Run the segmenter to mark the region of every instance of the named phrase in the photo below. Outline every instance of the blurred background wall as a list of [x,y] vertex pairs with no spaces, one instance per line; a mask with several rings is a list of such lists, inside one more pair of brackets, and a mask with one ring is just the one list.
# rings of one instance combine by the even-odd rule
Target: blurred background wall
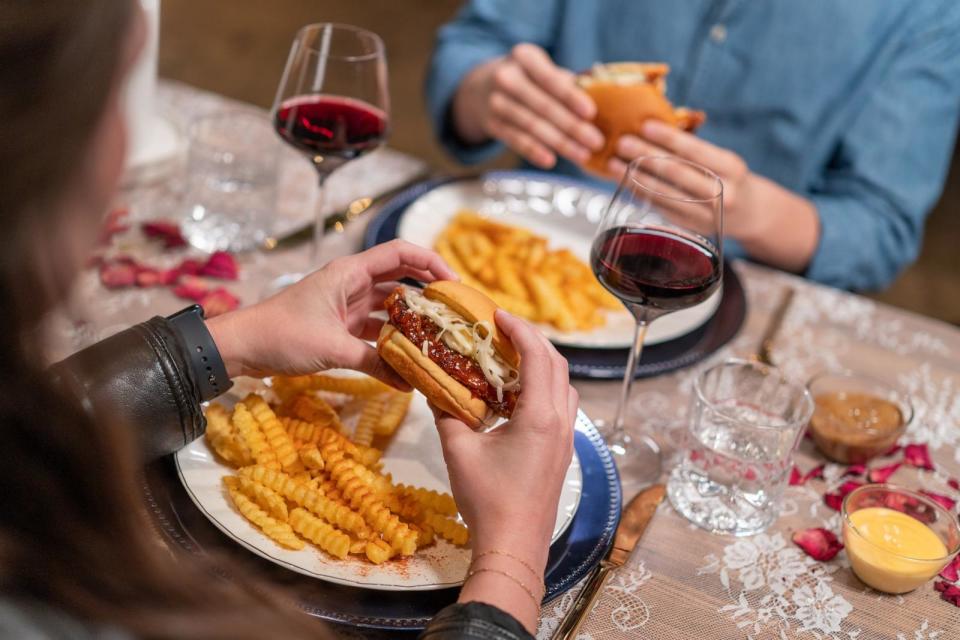
[[[453,15],[461,3],[457,0],[162,0],[160,75],[269,109],[296,29],[304,24],[321,21],[349,23],[375,31],[383,37],[387,48],[392,106],[391,147],[420,156],[441,171],[464,171],[446,157],[433,139],[427,119],[422,93],[424,76],[436,29]],[[956,154],[944,196],[928,221],[921,259],[903,274],[889,290],[872,296],[879,300],[960,325],[960,163]],[[510,166],[515,160],[507,156],[496,161],[495,166]]]

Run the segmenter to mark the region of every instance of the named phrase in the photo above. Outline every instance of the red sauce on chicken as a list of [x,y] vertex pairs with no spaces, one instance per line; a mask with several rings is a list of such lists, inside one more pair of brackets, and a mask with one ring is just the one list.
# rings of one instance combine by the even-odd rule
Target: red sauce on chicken
[[385,302],[390,321],[403,335],[419,348],[427,342],[427,356],[450,376],[469,389],[473,396],[480,398],[497,414],[509,418],[515,407],[519,393],[516,389],[503,391],[503,401],[498,401],[496,388],[488,382],[478,362],[451,349],[439,339],[440,328],[431,320],[414,312],[407,306],[403,296],[403,290],[399,288],[389,296]]

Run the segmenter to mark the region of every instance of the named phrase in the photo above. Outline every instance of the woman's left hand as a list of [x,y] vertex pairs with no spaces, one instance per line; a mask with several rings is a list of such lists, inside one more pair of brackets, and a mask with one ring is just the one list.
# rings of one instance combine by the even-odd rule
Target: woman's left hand
[[375,348],[365,342],[375,340],[384,321],[370,317],[371,311],[382,310],[385,297],[398,285],[397,280],[409,277],[425,282],[458,278],[437,254],[403,241],[392,241],[361,253],[333,260],[323,268],[261,303],[213,318],[207,323],[231,377],[239,375],[305,374],[333,368],[347,368],[364,372],[398,388],[409,389],[408,385],[380,359]]

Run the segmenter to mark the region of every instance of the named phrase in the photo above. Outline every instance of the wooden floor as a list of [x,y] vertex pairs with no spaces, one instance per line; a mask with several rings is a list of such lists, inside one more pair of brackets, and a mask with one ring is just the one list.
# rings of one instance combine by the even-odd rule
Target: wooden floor
[[[393,122],[390,145],[422,157],[439,169],[453,171],[462,169],[448,159],[434,141],[428,125],[422,93],[424,75],[436,28],[451,17],[461,2],[456,0],[163,0],[160,57],[161,75],[269,108],[294,35],[300,25],[321,21],[343,22],[371,29],[383,37],[388,51]],[[928,221],[922,254],[918,262],[904,273],[889,290],[875,296],[879,300],[960,325],[960,162],[955,162],[944,196]],[[509,166],[510,157],[497,161],[497,166]]]

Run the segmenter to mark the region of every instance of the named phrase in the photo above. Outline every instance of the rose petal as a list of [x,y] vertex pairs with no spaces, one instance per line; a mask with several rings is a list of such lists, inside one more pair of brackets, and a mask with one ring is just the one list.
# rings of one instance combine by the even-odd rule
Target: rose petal
[[141,228],[144,234],[148,237],[162,240],[166,249],[182,247],[188,245],[182,234],[178,224],[170,221],[160,220],[156,220],[142,223]]
[[829,492],[824,495],[824,501],[827,506],[837,511],[840,511],[843,499],[850,493],[857,488],[864,484],[857,481],[847,481],[842,484],[833,492]]
[[822,464],[812,469],[804,476],[803,481],[804,483],[810,480],[815,479],[822,479],[825,466],[826,465]]
[[222,279],[237,280],[239,271],[238,266],[234,258],[230,253],[219,251],[212,254],[204,265],[199,269],[198,275],[202,275]]
[[939,574],[942,578],[951,582],[957,582],[960,577],[960,555],[956,555],[953,559]]
[[960,587],[954,585],[950,585],[946,582],[938,581],[935,585],[935,589],[942,594],[940,598],[960,608]]
[[909,465],[926,470],[934,471],[934,466],[931,460],[927,444],[909,444],[904,446],[904,462]]
[[185,259],[175,268],[179,273],[184,275],[195,276],[199,275],[202,268],[203,268],[203,264],[197,260],[191,259]]
[[172,290],[176,296],[196,302],[199,302],[209,293],[210,289],[206,282],[198,278],[190,276],[185,276],[180,278],[178,285]]
[[811,557],[819,561],[828,561],[834,558],[839,551],[843,549],[843,545],[834,533],[824,528],[812,528],[795,532],[792,537],[792,541]]
[[99,271],[100,282],[106,287],[112,289],[118,289],[133,286],[136,282],[137,274],[138,270],[134,263],[125,259],[120,259],[111,261],[103,261],[100,266]]
[[870,483],[883,483],[887,481],[891,475],[897,471],[902,466],[903,462],[898,462],[887,466],[871,469],[868,473],[867,477]]
[[957,501],[947,496],[922,489],[919,492],[935,502],[941,505],[944,509],[951,510],[956,506]]
[[960,481],[959,481],[955,478],[949,478],[947,481],[948,486],[957,491],[960,491]]
[[791,470],[789,480],[789,486],[799,486],[803,484],[803,475],[798,468],[794,465]]
[[240,300],[226,289],[221,287],[206,294],[199,302],[203,308],[206,317],[211,318],[226,312],[236,309],[239,305]]
[[161,271],[151,268],[140,268],[136,274],[136,286],[144,288],[157,286],[162,284],[163,277]]
[[843,476],[862,476],[866,472],[867,468],[865,464],[858,464],[850,465],[844,473]]
[[108,245],[114,235],[129,230],[129,225],[125,222],[129,212],[128,208],[123,207],[112,210],[107,214],[102,223],[99,241],[101,245]]
[[887,457],[892,456],[899,452],[903,445],[896,443],[888,450],[882,454],[882,457]]

